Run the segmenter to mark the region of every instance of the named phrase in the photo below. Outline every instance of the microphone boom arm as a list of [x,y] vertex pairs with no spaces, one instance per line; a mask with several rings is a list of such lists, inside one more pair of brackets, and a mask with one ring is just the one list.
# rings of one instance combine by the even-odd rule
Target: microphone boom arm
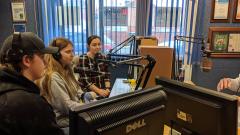
[[142,88],[146,88],[145,87],[148,81],[152,71],[156,63],[156,60],[152,57],[150,55],[146,55],[148,56],[143,59],[145,59],[149,62],[148,63],[146,67],[144,69],[139,78],[137,82],[137,84],[135,88],[135,90],[139,90],[138,89],[142,81],[144,75],[146,71],[147,68],[148,70],[145,77]]
[[133,41],[135,41],[135,36],[133,35],[131,36],[121,43],[113,48],[109,51],[109,54],[114,54],[124,47],[124,46],[129,45],[127,44]]
[[[122,55],[112,54],[108,54],[108,55],[111,60],[111,56],[116,56],[120,57],[129,58],[125,60],[120,61],[122,60],[115,62],[117,61],[106,60],[109,62],[111,62],[116,65],[124,64],[127,65],[135,66],[143,68],[143,70],[137,80],[137,84],[136,85],[135,90],[138,90],[139,87],[143,80],[143,82],[142,88],[146,88],[145,87],[148,81],[152,71],[156,63],[156,60],[152,57],[149,55],[145,56],[137,55]],[[138,64],[134,63],[129,63],[131,62],[135,62],[140,60],[147,60],[147,65]],[[144,79],[144,81],[143,78],[143,77],[145,74],[146,73],[146,75]],[[147,73],[145,72],[147,71]]]

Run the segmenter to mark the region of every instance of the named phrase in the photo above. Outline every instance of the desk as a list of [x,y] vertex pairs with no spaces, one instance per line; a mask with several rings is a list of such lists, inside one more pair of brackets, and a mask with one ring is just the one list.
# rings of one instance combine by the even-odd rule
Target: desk
[[133,92],[133,91],[129,83],[124,83],[123,80],[127,80],[128,79],[121,78],[117,78],[116,81],[115,81],[110,94],[109,97],[116,96],[120,94],[128,93],[129,92]]
[[[164,128],[163,135],[170,135],[169,130],[170,132],[170,128],[168,126],[164,126]],[[237,135],[240,135],[240,127],[238,127]],[[174,130],[174,132],[175,132],[175,131]]]

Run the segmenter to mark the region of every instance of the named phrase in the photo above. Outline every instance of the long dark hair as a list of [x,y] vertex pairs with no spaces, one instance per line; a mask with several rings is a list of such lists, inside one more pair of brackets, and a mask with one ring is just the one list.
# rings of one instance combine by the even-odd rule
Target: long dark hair
[[99,36],[95,35],[92,35],[88,37],[87,42],[88,46],[91,44],[92,40],[96,39],[97,37],[101,42],[101,38]]

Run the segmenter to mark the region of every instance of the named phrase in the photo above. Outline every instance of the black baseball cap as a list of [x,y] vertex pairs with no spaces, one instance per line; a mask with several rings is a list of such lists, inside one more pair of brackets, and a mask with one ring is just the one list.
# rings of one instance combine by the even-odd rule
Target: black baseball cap
[[[0,54],[3,55],[10,49],[17,49],[15,48],[22,50],[24,54],[30,53],[33,52],[38,52],[46,54],[50,54],[57,53],[58,51],[58,47],[45,47],[44,42],[35,34],[31,32],[24,32],[22,33],[17,33],[19,34],[19,38],[18,39],[14,39],[14,41],[13,40],[14,37],[13,34],[6,38],[1,48]],[[16,43],[14,44],[13,42],[18,42],[17,45]],[[17,46],[17,47],[13,45],[15,45],[16,44]],[[16,32],[15,34],[17,34]]]

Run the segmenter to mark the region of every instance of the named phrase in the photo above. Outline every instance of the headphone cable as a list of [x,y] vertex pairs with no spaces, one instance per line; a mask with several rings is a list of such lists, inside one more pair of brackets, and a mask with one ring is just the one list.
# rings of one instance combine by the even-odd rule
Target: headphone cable
[[239,95],[238,94],[240,88],[240,84],[238,82],[239,85],[237,90],[235,94],[235,95]]

